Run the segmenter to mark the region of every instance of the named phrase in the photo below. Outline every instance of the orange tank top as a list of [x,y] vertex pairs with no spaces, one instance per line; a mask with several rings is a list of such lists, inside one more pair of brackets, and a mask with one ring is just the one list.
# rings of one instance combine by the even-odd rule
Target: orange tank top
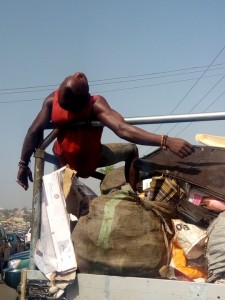
[[[56,140],[53,147],[54,154],[59,158],[61,164],[64,165],[68,164],[71,168],[77,171],[77,175],[81,177],[86,178],[90,176],[93,172],[99,166],[101,155],[101,137],[103,129],[102,127],[82,127],[78,128],[68,128],[60,130]],[[58,91],[56,91],[54,97],[52,109],[52,122],[57,126],[73,122],[74,123],[78,121],[90,121],[95,120],[92,109],[97,97],[92,95],[88,104],[78,112],[72,112],[65,110],[61,108],[58,102]]]

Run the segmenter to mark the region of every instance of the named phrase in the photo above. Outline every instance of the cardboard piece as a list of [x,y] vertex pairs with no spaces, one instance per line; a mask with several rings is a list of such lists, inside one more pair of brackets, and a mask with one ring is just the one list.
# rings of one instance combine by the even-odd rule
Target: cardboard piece
[[36,250],[34,256],[36,264],[39,270],[43,272],[48,279],[52,279],[52,274],[60,274],[65,278],[65,274],[69,274],[68,280],[74,280],[76,275],[77,264],[73,245],[72,243],[70,231],[69,216],[66,210],[65,198],[62,187],[63,185],[63,180],[66,167],[64,167],[50,174],[43,176],[42,203],[41,237],[36,246]]

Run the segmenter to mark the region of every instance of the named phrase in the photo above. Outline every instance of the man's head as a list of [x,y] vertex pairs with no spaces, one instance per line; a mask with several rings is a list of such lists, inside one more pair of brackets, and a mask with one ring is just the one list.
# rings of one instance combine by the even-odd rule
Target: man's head
[[66,78],[62,83],[59,88],[58,100],[61,107],[64,109],[71,111],[75,111],[81,109],[88,101],[90,97],[88,81],[85,75],[86,74],[80,73],[82,72],[78,72],[73,75]]

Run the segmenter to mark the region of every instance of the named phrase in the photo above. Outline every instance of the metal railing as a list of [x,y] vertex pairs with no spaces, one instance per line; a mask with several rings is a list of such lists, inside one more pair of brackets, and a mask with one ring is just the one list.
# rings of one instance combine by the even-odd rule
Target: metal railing
[[[44,139],[39,146],[34,155],[35,159],[34,174],[33,195],[32,210],[33,211],[31,243],[30,254],[30,259],[29,270],[35,270],[36,266],[34,260],[34,254],[36,243],[39,238],[40,234],[41,214],[41,206],[42,184],[42,178],[44,174],[44,163],[49,162],[54,164],[58,163],[57,159],[52,155],[45,152],[46,148],[54,141],[60,129],[54,128],[51,124],[48,129],[53,129],[49,135]],[[196,122],[205,121],[225,120],[225,112],[216,112],[214,113],[209,113],[187,114],[177,115],[159,116],[141,117],[125,118],[126,123],[133,125],[155,124],[166,123]],[[94,127],[99,126],[103,126],[102,122],[94,121],[87,124],[86,122],[81,122],[69,126],[92,126]]]

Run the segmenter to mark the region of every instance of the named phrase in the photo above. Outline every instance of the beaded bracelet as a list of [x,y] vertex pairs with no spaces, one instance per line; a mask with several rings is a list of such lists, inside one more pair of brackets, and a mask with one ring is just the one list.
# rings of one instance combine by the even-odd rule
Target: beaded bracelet
[[160,144],[162,149],[166,150],[167,148],[166,142],[167,142],[168,135],[162,135],[161,140],[161,144]]

